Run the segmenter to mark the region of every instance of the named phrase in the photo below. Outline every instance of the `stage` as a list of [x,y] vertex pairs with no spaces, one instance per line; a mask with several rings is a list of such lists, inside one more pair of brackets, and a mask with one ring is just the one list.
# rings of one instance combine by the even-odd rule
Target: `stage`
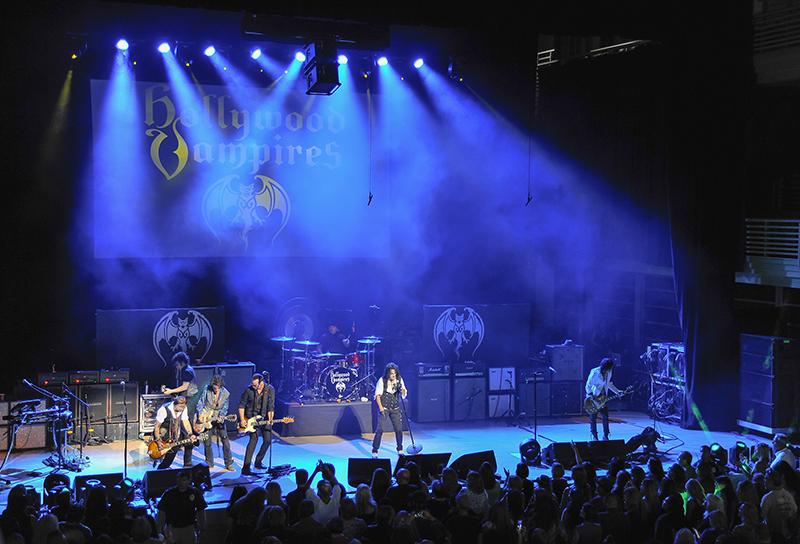
[[[543,449],[552,444],[587,441],[589,437],[588,415],[556,418],[540,418],[536,434],[532,422],[521,418],[512,426],[509,419],[489,419],[455,422],[423,423],[410,422],[414,443],[422,446],[420,461],[445,458],[430,454],[450,454],[448,465],[464,455],[492,450],[497,463],[497,473],[502,475],[506,469],[513,473],[520,459],[519,444],[535,436]],[[355,487],[348,485],[348,466],[351,459],[371,461],[371,446],[373,435],[369,432],[351,435],[285,436],[276,430],[271,455],[264,462],[280,469],[276,479],[285,494],[294,489],[293,470],[302,468],[312,472],[318,459],[333,463],[337,477],[351,493]],[[69,476],[72,484],[78,478],[126,472],[129,479],[140,482],[146,479],[145,473],[154,469],[147,453],[147,442],[135,438],[130,440],[126,450],[122,441],[84,448],[85,466],[80,472],[59,471]],[[688,450],[697,458],[701,445],[717,442],[726,448],[732,447],[738,439],[750,446],[770,441],[766,438],[732,432],[706,432],[682,429],[678,426],[656,422],[655,427],[663,440],[656,443],[658,453],[666,467],[675,462],[681,451]],[[209,473],[214,487],[205,494],[209,505],[209,537],[223,534],[224,508],[234,485],[265,485],[267,477],[241,477],[240,471],[247,438],[237,438],[231,441],[236,472],[223,472],[220,461]],[[4,508],[9,488],[19,484],[30,486],[41,492],[45,477],[55,471],[43,463],[53,453],[46,450],[31,450],[11,454],[0,475],[5,480],[0,491],[0,507]],[[645,413],[611,411],[611,439],[626,441],[654,423]],[[393,471],[398,461],[393,434],[384,434],[379,458],[389,461]],[[352,414],[339,421],[359,421],[364,407],[351,403],[344,412]],[[550,472],[549,466],[531,466],[531,479]],[[194,448],[194,463],[203,463],[202,449]],[[288,407],[299,416],[312,406]],[[410,433],[406,431],[404,444],[407,448],[412,442]],[[179,468],[182,457],[180,453],[172,467]],[[78,455],[77,450],[70,450],[69,456]]]

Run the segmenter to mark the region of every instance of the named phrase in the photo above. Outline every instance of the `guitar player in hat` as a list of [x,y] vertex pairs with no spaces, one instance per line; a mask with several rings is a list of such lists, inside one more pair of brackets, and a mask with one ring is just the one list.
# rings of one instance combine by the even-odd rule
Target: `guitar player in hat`
[[[612,372],[614,365],[612,358],[603,358],[599,366],[592,369],[588,377],[585,388],[587,396],[601,402],[611,393],[622,394],[622,391],[615,386],[612,381]],[[604,433],[603,440],[609,440],[609,414],[608,405],[604,404],[601,408],[590,414],[590,422],[591,440],[598,441],[597,426],[597,419],[598,411],[602,416],[603,431]]]
[[[157,442],[159,448],[163,448],[171,442],[176,442],[181,438],[181,434],[191,439],[184,447],[183,467],[192,468],[192,454],[193,444],[197,442],[197,438],[194,434],[188,415],[187,400],[185,396],[179,396],[172,401],[161,406],[157,411],[154,432],[154,438]],[[177,448],[173,448],[164,454],[157,468],[162,469],[169,468],[177,454]]]

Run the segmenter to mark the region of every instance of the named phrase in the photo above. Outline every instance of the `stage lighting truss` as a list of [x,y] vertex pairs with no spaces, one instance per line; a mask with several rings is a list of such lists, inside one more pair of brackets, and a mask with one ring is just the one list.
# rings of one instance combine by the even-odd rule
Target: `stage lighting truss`
[[339,66],[337,45],[335,39],[318,39],[308,43],[303,49],[303,53],[306,59],[302,68],[303,77],[307,83],[306,95],[321,95],[330,96],[342,85],[339,81],[338,70]]

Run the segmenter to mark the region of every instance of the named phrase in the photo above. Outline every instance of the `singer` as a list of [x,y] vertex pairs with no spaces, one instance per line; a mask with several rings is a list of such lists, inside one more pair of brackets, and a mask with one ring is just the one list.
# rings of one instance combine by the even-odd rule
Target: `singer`
[[406,399],[408,391],[400,374],[397,366],[393,363],[388,363],[385,368],[384,376],[377,381],[375,396],[379,410],[379,415],[372,446],[372,458],[377,458],[382,436],[386,422],[391,421],[395,434],[397,451],[398,455],[403,455],[403,436],[401,411],[399,403],[400,397]]

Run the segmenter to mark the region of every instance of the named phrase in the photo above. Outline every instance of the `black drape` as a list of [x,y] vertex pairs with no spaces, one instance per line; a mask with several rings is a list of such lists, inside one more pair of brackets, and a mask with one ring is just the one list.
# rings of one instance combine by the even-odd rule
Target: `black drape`
[[740,7],[735,19],[740,23],[695,28],[696,21],[659,43],[652,43],[626,53],[576,60],[540,71],[539,133],[588,168],[601,174],[606,182],[643,209],[655,219],[669,224],[663,241],[667,251],[652,251],[654,243],[642,243],[639,255],[617,255],[612,244],[604,248],[610,260],[633,258],[646,265],[672,265],[686,357],[687,391],[682,423],[683,427],[725,430],[734,427],[738,408],[738,337],[733,315],[733,291],[740,244],[741,214],[741,189],[745,170],[746,144],[744,125],[747,108],[746,91],[750,84],[746,26],[747,16]]

